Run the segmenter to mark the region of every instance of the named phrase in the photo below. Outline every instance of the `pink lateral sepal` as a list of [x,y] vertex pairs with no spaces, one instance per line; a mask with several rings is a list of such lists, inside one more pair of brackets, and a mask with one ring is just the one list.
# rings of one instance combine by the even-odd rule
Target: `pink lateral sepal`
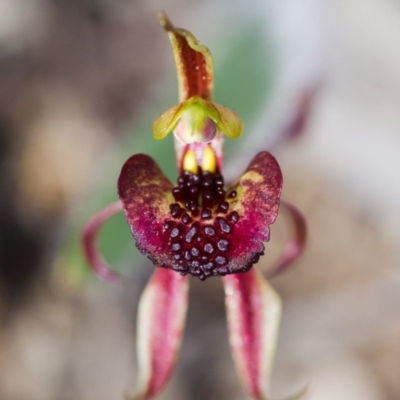
[[277,260],[266,271],[268,278],[278,275],[286,270],[293,265],[293,264],[302,253],[306,245],[307,239],[307,223],[301,211],[291,204],[285,201],[281,200],[280,206],[280,210],[287,214],[291,221],[291,236],[287,241],[281,254]]
[[228,275],[223,278],[228,324],[229,338],[235,364],[243,385],[250,396],[257,400],[266,400],[269,387],[269,382],[277,340],[281,311],[281,299],[257,269],[253,268],[249,272]]
[[90,266],[98,277],[106,281],[110,281],[116,283],[122,283],[126,278],[110,268],[101,255],[97,247],[96,242],[97,235],[103,223],[117,213],[122,211],[122,204],[119,200],[110,204],[90,219],[83,229],[82,240],[83,252]]
[[174,271],[164,268],[156,268],[141,297],[139,305],[137,332],[138,382],[138,393],[133,400],[145,400],[150,399],[161,391],[166,384],[175,364],[183,333],[188,301],[188,291],[189,283],[188,276],[182,276]]
[[316,96],[318,88],[316,85],[311,87],[304,89],[299,95],[295,109],[292,116],[289,120],[287,125],[283,131],[282,135],[283,140],[291,140],[296,138],[303,134],[306,130],[315,101]]

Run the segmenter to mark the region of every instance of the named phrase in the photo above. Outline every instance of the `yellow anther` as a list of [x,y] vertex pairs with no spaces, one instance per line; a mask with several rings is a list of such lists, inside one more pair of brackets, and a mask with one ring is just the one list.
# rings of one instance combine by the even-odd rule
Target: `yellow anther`
[[215,173],[217,168],[217,160],[214,151],[211,147],[210,145],[206,145],[203,153],[202,166],[202,170],[205,171],[212,172],[210,173]]
[[183,170],[188,171],[194,174],[198,174],[198,166],[196,156],[193,150],[192,149],[188,149],[185,154],[183,160]]

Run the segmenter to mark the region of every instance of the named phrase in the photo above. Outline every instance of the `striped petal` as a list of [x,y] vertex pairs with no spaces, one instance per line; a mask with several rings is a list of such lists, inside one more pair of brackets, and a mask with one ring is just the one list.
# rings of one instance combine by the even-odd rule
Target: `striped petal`
[[172,47],[178,75],[179,94],[181,102],[187,100],[191,97],[196,95],[207,100],[212,100],[213,84],[213,65],[212,56],[209,50],[206,46],[200,44],[194,36],[189,31],[179,28],[175,28],[163,12],[159,18],[161,26],[166,30],[169,36]]
[[188,277],[183,277],[173,271],[162,268],[157,268],[143,292],[139,305],[138,318],[137,343],[138,365],[139,372],[138,381],[138,393],[133,399],[138,400],[145,400],[150,399],[162,390],[170,376],[176,360],[182,337],[186,314],[188,299],[188,292],[189,282]]
[[276,345],[281,311],[281,302],[279,297],[257,269],[253,269],[246,273],[230,275],[223,277],[230,343],[236,367],[244,387],[252,399],[263,400],[267,399],[270,377]]

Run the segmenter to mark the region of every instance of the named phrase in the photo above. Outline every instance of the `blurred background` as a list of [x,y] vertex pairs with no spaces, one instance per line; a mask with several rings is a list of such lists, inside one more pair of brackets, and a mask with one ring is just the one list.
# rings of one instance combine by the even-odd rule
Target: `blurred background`
[[[279,0],[244,2],[220,1],[50,0],[0,0],[0,400],[120,400],[135,387],[135,321],[138,298],[154,267],[137,252],[122,215],[108,222],[100,234],[101,249],[112,265],[133,278],[125,288],[97,281],[83,261],[78,237],[86,220],[116,197],[116,182],[121,166],[131,153],[151,153],[171,179],[177,178],[171,138],[159,143],[152,139],[151,120],[177,102],[176,78],[168,37],[158,25],[157,13],[164,9],[176,25],[189,29],[214,53],[216,101],[235,110],[244,120],[246,129],[242,140],[226,143],[226,176],[231,179],[241,173],[257,150],[269,149],[277,156],[285,177],[284,197],[299,207],[308,219],[310,234],[307,250],[292,270],[271,282],[284,299],[283,319],[272,388],[274,398],[284,397],[309,384],[309,400],[398,400],[400,396],[400,182],[397,174],[400,169],[400,3],[395,0]],[[182,352],[173,379],[159,399],[246,399],[238,383],[228,349],[221,282],[213,278],[204,283],[192,279],[190,308]],[[272,239],[259,266],[266,268],[282,246],[286,232],[284,214],[273,227]]]

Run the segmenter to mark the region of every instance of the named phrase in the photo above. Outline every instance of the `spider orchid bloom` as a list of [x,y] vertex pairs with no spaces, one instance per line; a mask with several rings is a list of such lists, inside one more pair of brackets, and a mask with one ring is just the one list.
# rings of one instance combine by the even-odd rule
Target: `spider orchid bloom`
[[87,225],[83,233],[84,251],[89,262],[96,273],[104,279],[117,281],[122,278],[109,268],[97,251],[95,239],[100,226],[115,213],[123,210],[139,250],[153,261],[156,268],[141,298],[139,306],[137,343],[139,376],[136,400],[151,399],[165,386],[173,368],[182,336],[186,313],[189,275],[205,280],[214,276],[223,277],[228,321],[229,338],[236,366],[244,388],[253,399],[267,400],[269,378],[277,337],[281,308],[279,297],[259,272],[252,267],[264,253],[264,242],[269,240],[269,227],[276,219],[279,206],[283,206],[294,222],[294,236],[287,244],[281,257],[270,271],[270,275],[280,272],[301,253],[305,239],[305,223],[300,213],[292,206],[280,201],[282,176],[278,163],[269,152],[261,152],[255,156],[242,176],[229,186],[225,186],[222,172],[224,135],[235,139],[241,135],[243,127],[241,120],[233,111],[212,102],[213,80],[213,68],[211,54],[205,46],[200,45],[192,34],[186,30],[174,28],[163,13],[159,21],[169,35],[178,72],[180,103],[168,110],[155,121],[153,127],[155,139],[163,139],[169,132],[174,132],[179,176],[175,186],[167,179],[153,159],[143,154],[136,154],[129,158],[122,168],[118,182],[119,201],[112,204],[95,216]]

